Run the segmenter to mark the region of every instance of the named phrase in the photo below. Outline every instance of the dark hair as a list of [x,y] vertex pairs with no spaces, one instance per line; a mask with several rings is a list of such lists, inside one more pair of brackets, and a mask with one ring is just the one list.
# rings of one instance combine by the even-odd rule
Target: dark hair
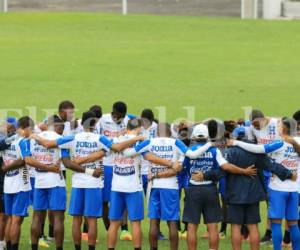
[[52,125],[60,123],[60,124],[64,124],[64,121],[57,115],[53,115],[51,116],[47,119],[47,123],[49,126],[53,126]]
[[95,113],[95,117],[97,118],[101,118],[102,116],[102,110],[101,106],[97,105],[93,105],[95,106],[90,107],[89,111],[91,111]]
[[81,123],[84,129],[89,129],[95,126],[95,125],[97,121],[97,119],[95,113],[92,111],[87,111],[82,114],[82,118]]
[[282,119],[282,121],[283,125],[289,129],[289,135],[295,135],[297,132],[297,123],[295,119],[286,117]]
[[18,127],[22,129],[28,128],[29,127],[34,128],[34,123],[32,119],[28,116],[25,116],[21,117],[18,121]]
[[253,121],[260,118],[264,118],[265,117],[262,111],[258,110],[252,110],[249,116],[250,121]]
[[296,111],[293,115],[293,117],[297,122],[299,125],[300,123],[300,110]]
[[73,109],[75,108],[74,104],[70,101],[69,100],[66,100],[62,101],[59,105],[59,109],[58,107],[59,112],[60,112],[66,109]]
[[154,120],[154,114],[152,110],[150,109],[144,109],[141,114],[141,118],[145,118],[149,120],[151,122],[155,121]]
[[171,135],[171,125],[168,123],[159,123],[158,126],[158,135],[160,136],[165,135],[163,136],[170,137]]
[[142,122],[141,119],[133,118],[134,119],[130,119],[127,124],[127,129],[129,130],[133,130],[142,126]]
[[119,101],[114,103],[112,108],[113,110],[113,112],[118,112],[116,113],[124,114],[124,116],[127,112],[127,105],[123,102]]

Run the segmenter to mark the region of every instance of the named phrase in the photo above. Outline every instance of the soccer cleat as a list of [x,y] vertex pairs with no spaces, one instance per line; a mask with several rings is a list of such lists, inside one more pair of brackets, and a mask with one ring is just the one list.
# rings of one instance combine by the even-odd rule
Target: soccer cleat
[[260,243],[261,245],[268,244],[270,244],[272,241],[272,239],[271,235],[266,234],[261,238]]
[[183,240],[186,240],[187,236],[187,231],[181,231],[183,232],[179,232],[179,238]]
[[120,236],[120,240],[125,241],[132,241],[132,236],[130,232],[126,230],[122,230]]
[[45,236],[45,240],[49,243],[53,242],[54,241],[54,237],[47,236],[46,238]]
[[39,247],[44,248],[49,248],[50,246],[49,245],[44,238],[40,238],[38,243]]
[[167,240],[167,238],[161,233],[163,232],[159,232],[158,235],[158,240],[164,241],[162,240]]
[[224,239],[226,238],[226,233],[227,232],[223,231],[219,233],[219,239],[223,240]]
[[81,235],[81,239],[84,241],[88,241],[88,233],[82,233]]

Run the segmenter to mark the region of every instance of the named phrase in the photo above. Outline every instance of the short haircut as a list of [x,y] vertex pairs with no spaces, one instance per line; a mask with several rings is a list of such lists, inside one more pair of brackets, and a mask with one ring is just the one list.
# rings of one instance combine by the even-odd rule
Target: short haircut
[[297,122],[299,125],[300,123],[300,110],[296,111],[293,115],[293,117]]
[[142,126],[142,121],[140,119],[134,118],[132,119],[130,119],[127,124],[127,129],[129,130],[133,130],[138,128]]
[[100,118],[102,117],[102,110],[101,106],[97,105],[93,105],[95,106],[90,107],[89,111],[91,111],[95,113],[95,117],[99,119]]
[[265,118],[265,117],[262,111],[258,110],[252,110],[249,117],[250,121],[253,121],[257,119],[264,118]]
[[22,129],[25,129],[31,127],[29,128],[34,128],[34,123],[32,119],[28,116],[25,116],[21,117],[18,121],[18,127]]
[[67,109],[73,109],[75,108],[74,104],[70,101],[69,100],[66,100],[62,101],[59,105],[59,109],[58,107],[59,112],[60,112]]
[[54,115],[50,116],[47,120],[47,125],[52,126],[55,124],[61,123],[59,124],[64,124],[64,121],[57,115]]
[[297,131],[297,121],[296,123],[295,119],[286,117],[282,119],[282,121],[283,125],[289,129],[289,135],[296,135]]
[[114,103],[112,108],[113,110],[113,112],[118,112],[116,113],[124,114],[124,116],[127,112],[127,105],[123,102],[119,101]]
[[141,114],[141,118],[143,118],[147,119],[151,122],[155,121],[154,120],[154,114],[152,110],[150,109],[144,109]]
[[82,114],[82,118],[81,123],[84,129],[89,129],[95,126],[95,125],[97,121],[97,119],[95,113],[91,111],[87,111]]
[[212,119],[208,121],[207,120],[207,125],[210,139],[211,138],[216,138],[218,135],[218,122],[216,120]]
[[163,135],[169,137],[171,136],[171,125],[168,123],[159,123],[158,126],[158,135],[161,136]]

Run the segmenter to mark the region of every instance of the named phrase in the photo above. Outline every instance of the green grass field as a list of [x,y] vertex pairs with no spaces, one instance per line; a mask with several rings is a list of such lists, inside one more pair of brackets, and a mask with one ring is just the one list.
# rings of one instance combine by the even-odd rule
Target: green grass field
[[[38,107],[37,116],[39,120],[45,117],[44,109],[56,109],[58,102],[64,99],[73,100],[78,110],[78,115],[93,104],[100,104],[106,112],[110,112],[111,104],[117,100],[123,100],[127,102],[131,113],[139,114],[143,108],[166,107],[166,119],[170,121],[187,116],[183,106],[194,106],[196,110],[196,120],[210,117],[223,118],[236,118],[244,116],[243,106],[251,106],[261,108],[267,115],[282,116],[289,116],[299,108],[300,78],[300,62],[298,52],[300,48],[300,21],[243,21],[236,19],[218,19],[189,17],[129,16],[75,13],[62,14],[49,13],[35,14],[31,13],[21,14],[0,14],[0,66],[1,112],[5,109],[22,109],[23,114],[28,113],[26,106]],[[21,249],[29,249],[29,233],[30,217],[24,222]],[[65,250],[73,249],[71,241],[71,218],[66,216],[66,239]],[[98,249],[105,249],[105,233],[101,222],[100,232]],[[145,237],[144,249],[148,249],[147,236],[148,224],[146,219],[143,225]],[[231,249],[230,240],[223,240],[219,249]],[[120,243],[117,248],[122,250],[131,249],[131,243]],[[168,249],[168,242],[160,242],[160,249]],[[201,239],[199,249],[207,249],[205,241]],[[181,241],[180,250],[186,249],[185,242]],[[163,231],[167,233],[164,222]],[[262,232],[265,226],[261,224]]]

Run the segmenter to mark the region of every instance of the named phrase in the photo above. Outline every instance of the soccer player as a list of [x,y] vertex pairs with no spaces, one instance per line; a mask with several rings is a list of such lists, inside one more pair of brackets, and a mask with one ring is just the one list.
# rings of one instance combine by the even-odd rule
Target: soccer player
[[[47,172],[38,168],[36,169],[35,178],[35,183],[33,205],[33,215],[31,229],[31,236],[32,250],[38,249],[38,243],[41,232],[41,226],[44,222],[47,210],[49,210],[53,216],[54,236],[57,250],[63,250],[64,232],[64,212],[66,208],[66,185],[60,167],[58,172]],[[31,154],[32,158],[41,163],[47,165],[55,165],[59,166],[60,153],[59,149],[47,149],[33,140],[31,142]],[[56,115],[55,115],[48,118],[47,123],[48,130],[40,133],[39,136],[49,140],[54,140],[60,138],[64,129],[64,122]]]
[[[113,250],[115,247],[117,239],[117,233],[122,221],[123,215],[126,208],[132,225],[133,240],[134,250],[141,250],[142,240],[142,236],[141,221],[144,217],[144,202],[143,197],[140,165],[142,159],[140,156],[134,157],[127,157],[123,154],[118,153],[114,158],[114,163],[112,184],[111,201],[109,214],[110,224],[107,240],[109,250]],[[133,138],[141,133],[142,125],[141,120],[135,118],[128,121],[127,128],[127,133],[123,136],[114,139],[114,143],[118,143]],[[168,167],[173,166],[172,162],[167,160],[158,158],[146,151],[142,156],[147,160],[155,164],[163,165]]]
[[75,106],[72,102],[68,100],[64,100],[59,104],[58,111],[58,117],[62,120],[64,121],[64,130],[63,135],[70,135],[74,133],[75,129],[75,121],[74,117],[75,111]]
[[73,216],[73,227],[72,225],[73,238],[76,250],[81,250],[81,232],[82,216],[87,217],[88,223],[88,238],[89,250],[94,250],[95,248],[97,233],[97,218],[102,216],[102,198],[103,178],[99,178],[102,172],[99,159],[95,159],[93,162],[85,163],[81,166],[74,161],[70,160],[70,156],[77,158],[83,158],[100,150],[100,158],[104,156],[106,151],[112,150],[116,151],[120,151],[144,138],[142,137],[136,137],[130,140],[117,144],[113,144],[107,137],[98,135],[94,133],[95,125],[97,120],[94,113],[89,111],[82,114],[82,125],[85,131],[75,135],[63,137],[56,140],[45,140],[37,136],[34,137],[39,143],[48,148],[58,147],[65,149],[69,149],[70,151],[62,150],[62,159],[65,166],[75,171],[72,180],[72,190],[69,210],[69,214]]
[[[125,133],[127,124],[129,118],[127,115],[127,105],[123,102],[119,101],[114,103],[112,108],[112,112],[108,114],[104,114],[101,118],[100,123],[100,134],[105,136],[111,139],[115,138]],[[113,155],[109,155],[103,158],[104,172],[104,176],[103,205],[103,220],[107,231],[109,227],[109,220],[108,218],[111,189],[113,165]],[[121,231],[120,238],[122,240],[132,240],[132,236],[128,230],[127,220],[127,216],[125,212],[124,217],[124,221],[121,227]]]
[[[275,174],[271,179],[269,186],[269,199],[270,205],[268,211],[269,218],[271,219],[271,224],[273,237],[273,246],[274,250],[281,250],[282,236],[281,227],[282,219],[286,219],[289,229],[293,249],[300,249],[300,234],[298,226],[299,212],[298,214],[299,194],[298,196],[299,187],[297,183],[289,180],[281,181]],[[272,152],[270,157],[283,166],[293,172],[297,173],[300,162],[299,154],[296,150],[292,143],[297,142],[295,145],[298,151],[299,142],[298,138],[294,138],[291,142],[291,138],[287,138],[288,142],[283,143],[282,147]],[[293,123],[291,119],[286,118],[282,120],[282,130],[281,132],[284,138],[291,135]],[[239,142],[235,144],[246,150],[253,151],[249,146]],[[261,150],[257,145],[256,150]],[[250,145],[253,149],[255,145]]]
[[[188,223],[187,241],[188,249],[193,250],[197,249],[197,231],[201,215],[203,215],[204,221],[208,228],[209,236],[209,249],[218,249],[218,243],[219,239],[218,230],[218,224],[222,218],[222,213],[219,201],[217,186],[211,181],[203,181],[199,172],[206,172],[212,169],[216,169],[220,167],[225,170],[229,171],[236,174],[252,175],[256,173],[252,166],[245,169],[241,169],[227,162],[223,157],[219,149],[211,147],[205,152],[196,159],[193,159],[186,157],[183,164],[184,168],[188,175],[188,186],[186,189],[186,193],[183,216],[183,220]],[[192,139],[197,143],[190,148],[193,150],[203,147],[207,144],[209,134],[207,126],[203,124],[199,124],[194,127],[192,134]]]

